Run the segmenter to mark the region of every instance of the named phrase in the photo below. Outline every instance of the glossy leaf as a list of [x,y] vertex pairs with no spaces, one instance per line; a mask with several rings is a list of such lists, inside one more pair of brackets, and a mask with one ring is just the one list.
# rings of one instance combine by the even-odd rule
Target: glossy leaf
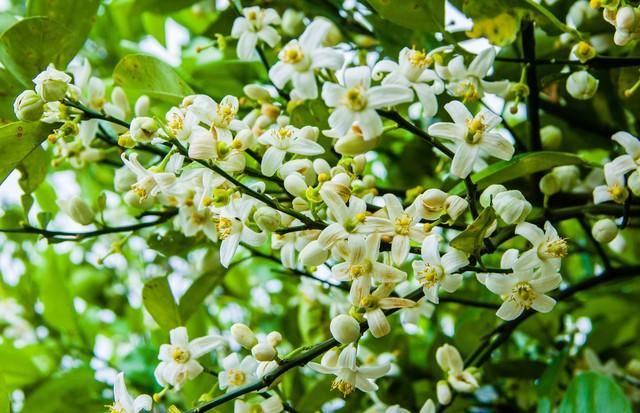
[[171,66],[151,56],[139,54],[132,54],[124,57],[117,65],[114,71],[113,76],[114,82],[128,91],[136,95],[140,95],[145,94],[151,97],[175,103],[179,103],[183,97],[194,92],[185,81],[181,79]]
[[579,374],[571,382],[563,398],[557,413],[611,412],[622,413],[632,413],[629,401],[620,387],[613,379],[596,372],[591,371]]
[[44,180],[50,163],[49,157],[46,151],[39,146],[38,146],[19,164],[18,168],[21,174],[19,182],[21,188],[27,193],[34,192]]
[[179,326],[182,324],[179,311],[170,287],[168,281],[168,277],[157,277],[150,280],[145,283],[142,292],[142,298],[144,306],[149,313],[162,329],[169,330]]
[[181,298],[178,308],[179,308],[179,313],[182,321],[185,322],[201,307],[204,301],[211,293],[216,286],[220,285],[226,273],[221,266],[220,268],[212,271],[206,272],[196,279]]
[[489,229],[492,225],[496,218],[495,212],[492,207],[486,207],[479,215],[467,228],[450,241],[450,245],[455,248],[470,254],[476,254],[481,250],[484,245],[484,239]]
[[400,26],[415,30],[427,32],[433,32],[442,31],[444,24],[444,16],[445,2],[442,0],[408,0],[404,1],[380,0],[368,0],[368,3],[384,18]]

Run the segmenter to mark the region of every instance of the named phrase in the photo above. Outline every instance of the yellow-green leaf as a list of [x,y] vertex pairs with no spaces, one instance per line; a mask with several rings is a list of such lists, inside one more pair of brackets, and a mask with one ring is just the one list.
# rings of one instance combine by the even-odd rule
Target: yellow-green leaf
[[167,277],[157,277],[150,280],[145,283],[142,292],[142,298],[144,306],[149,313],[162,329],[169,330],[177,327],[182,324],[179,311],[170,287],[168,281]]

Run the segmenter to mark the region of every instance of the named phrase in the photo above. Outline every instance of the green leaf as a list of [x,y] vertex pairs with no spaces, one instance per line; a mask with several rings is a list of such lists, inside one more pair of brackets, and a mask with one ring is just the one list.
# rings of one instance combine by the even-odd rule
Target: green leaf
[[166,47],[166,41],[165,24],[166,18],[164,16],[149,12],[142,13],[142,23],[144,28],[146,32],[152,36],[162,45]]
[[64,69],[78,51],[77,42],[73,32],[67,27],[47,17],[29,17],[15,23],[0,36],[0,60],[9,72],[14,76],[25,86],[32,86],[32,79],[39,73],[47,67],[49,63],[53,63],[58,69]]
[[[183,62],[183,66],[193,65],[189,75],[189,83],[199,90],[201,90],[216,99],[220,99],[226,95],[242,96],[244,86],[253,82],[265,71],[260,62],[253,62],[234,60],[226,60],[222,61],[214,61],[200,64],[198,61]],[[215,82],[210,80],[215,78]]]
[[445,4],[444,0],[404,0],[400,1],[386,0],[368,0],[368,2],[382,18],[386,19],[400,26],[411,29],[424,32],[435,32],[442,31],[444,27],[444,16]]
[[100,2],[100,0],[28,0],[26,17],[39,16],[49,17],[63,27],[67,28],[72,31],[70,49],[75,49],[74,54],[81,49],[92,28]]
[[38,145],[18,166],[21,176],[18,183],[25,193],[30,193],[36,190],[40,184],[44,181],[50,163],[48,153]]
[[52,129],[52,125],[38,122],[16,122],[0,127],[0,153],[2,153],[2,158],[0,162],[0,184],[4,181],[9,174],[37,147],[45,140]]
[[0,413],[10,413],[10,401],[8,388],[5,381],[4,376],[0,370]]
[[[471,175],[471,179],[478,187],[478,189],[483,189],[493,184],[499,184],[553,168],[557,166],[568,165],[588,165],[582,157],[570,153],[547,151],[540,151],[521,154],[514,156],[511,160],[497,162],[491,165],[479,172]],[[462,181],[449,192],[451,194],[459,194],[464,192],[464,184]]]
[[629,401],[620,387],[615,381],[604,375],[595,372],[589,371],[577,375],[571,382],[563,398],[557,413],[611,412],[622,413],[632,413]]
[[12,389],[18,388],[29,385],[40,379],[42,375],[40,371],[28,355],[8,344],[5,344],[0,347],[0,374],[4,379],[3,381],[7,388]]
[[450,241],[450,245],[455,248],[470,254],[477,254],[484,245],[484,239],[489,229],[496,218],[495,212],[492,207],[486,207],[479,215],[467,228]]
[[20,82],[16,79],[4,68],[0,68],[0,124],[12,122],[16,120],[13,108],[13,104],[16,98],[24,89]]
[[67,284],[67,275],[69,272],[70,263],[68,254],[61,255],[55,252],[52,248],[48,248],[46,255],[46,264],[40,267],[36,275],[36,279],[39,289],[39,296],[44,308],[43,317],[48,325],[63,333],[74,334],[79,334],[75,309],[72,298],[69,292]]
[[185,96],[193,93],[193,91],[185,81],[181,79],[171,66],[151,56],[139,54],[132,54],[124,57],[117,65],[113,73],[113,79],[115,83],[128,91],[138,95],[143,94],[173,103],[177,103]]
[[80,367],[60,374],[48,380],[27,395],[22,412],[27,413],[93,412],[102,412],[106,403],[101,394],[104,385],[95,380],[93,369]]
[[186,322],[199,308],[203,302],[212,291],[217,286],[221,283],[227,272],[221,267],[215,270],[206,272],[193,282],[193,283],[181,298],[178,308],[181,320],[186,323]]
[[150,280],[145,283],[142,292],[142,298],[144,306],[153,318],[162,329],[169,330],[182,325],[179,310],[169,285],[167,277],[157,277]]

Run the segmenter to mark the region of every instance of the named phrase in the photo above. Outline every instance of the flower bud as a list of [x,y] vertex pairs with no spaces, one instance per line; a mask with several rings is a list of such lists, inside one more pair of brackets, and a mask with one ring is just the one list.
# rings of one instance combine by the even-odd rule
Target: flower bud
[[322,356],[320,364],[326,367],[335,367],[337,364],[339,357],[340,352],[337,348],[333,348],[328,351]]
[[352,343],[360,337],[360,324],[352,317],[345,314],[340,314],[332,319],[330,326],[330,330],[332,335],[339,343],[344,344]]
[[[364,171],[366,167],[367,163],[367,161],[366,156],[362,155],[358,155],[353,158],[353,172],[358,175],[360,175],[365,172]],[[374,177],[370,175],[369,175],[372,179]]]
[[551,171],[556,177],[560,185],[560,190],[563,192],[569,192],[576,186],[577,182],[580,177],[580,171],[578,167],[574,165],[567,165],[563,166],[556,167]]
[[134,109],[134,112],[136,117],[147,116],[149,112],[150,104],[150,98],[146,95],[141,95],[136,101]]
[[294,211],[300,212],[308,210],[309,208],[308,202],[306,200],[299,197],[295,197],[292,202],[292,207]]
[[560,183],[556,175],[552,173],[548,173],[541,178],[539,185],[540,190],[544,195],[549,196],[559,192],[561,188]]
[[315,142],[318,138],[320,133],[319,128],[318,128],[314,126],[305,126],[300,129],[299,136],[305,139],[307,139]]
[[618,228],[614,221],[610,219],[606,218],[597,221],[592,228],[592,234],[595,240],[601,243],[609,243],[617,236],[618,232]]
[[450,222],[455,222],[460,215],[466,210],[468,206],[468,202],[464,198],[454,195],[447,197],[444,205],[444,209],[450,218]]
[[450,370],[458,371],[462,370],[463,366],[463,362],[460,354],[458,350],[453,346],[448,344],[444,344],[436,350],[436,361],[443,371],[447,372]]
[[259,228],[264,231],[273,232],[279,227],[281,221],[281,217],[279,212],[272,208],[265,206],[258,208],[254,215],[254,219]]
[[637,196],[640,196],[640,172],[635,171],[630,175],[627,181],[627,185],[633,194]]
[[628,32],[621,30],[616,30],[614,34],[614,43],[619,46],[624,46],[628,44],[634,37],[634,35]]
[[300,251],[299,259],[302,264],[309,266],[316,266],[320,265],[324,263],[328,257],[329,251],[324,247],[316,240],[309,243]]
[[428,398],[422,407],[419,413],[436,413],[436,408],[435,404],[432,399]]
[[295,37],[301,33],[304,28],[304,13],[298,11],[294,9],[289,8],[284,11],[282,17],[282,21],[281,26],[284,32],[291,37]]
[[562,143],[563,135],[562,130],[557,127],[553,125],[547,125],[540,130],[541,140],[543,149],[548,150],[555,150],[559,148]]
[[266,339],[269,344],[274,348],[280,344],[283,340],[281,333],[277,331],[272,331],[267,335]]
[[158,130],[158,125],[154,118],[146,117],[137,117],[132,120],[130,129],[130,133],[133,140],[137,142],[142,142],[144,143],[149,142],[155,137]]
[[625,369],[629,374],[637,378],[640,378],[640,360],[639,360],[635,358],[631,360],[630,360],[626,366]]
[[373,149],[381,142],[379,137],[368,140],[364,140],[363,136],[358,134],[348,132],[345,136],[339,137],[334,146],[336,151],[337,152],[342,155],[349,156],[353,156],[365,153]]
[[[269,361],[267,362],[260,362],[256,370],[256,375],[260,378],[272,371],[278,367],[278,363],[275,361]],[[274,382],[273,380],[272,386],[275,386],[281,382],[283,375],[280,375]]]
[[600,81],[585,70],[581,71],[575,72],[568,77],[566,84],[567,92],[574,98],[580,100],[587,100],[593,97],[597,91],[599,82]]
[[308,187],[303,177],[297,173],[293,174],[287,176],[284,180],[284,186],[287,192],[297,197],[303,198]]
[[247,349],[251,349],[253,347],[257,344],[257,339],[254,333],[249,327],[244,324],[238,323],[231,326],[231,334],[235,341],[243,347]]
[[17,96],[14,102],[14,112],[17,118],[22,121],[38,121],[42,117],[44,109],[44,102],[34,90],[26,90]]
[[621,30],[627,32],[633,32],[635,28],[636,22],[636,16],[635,9],[630,6],[626,6],[619,8],[616,14],[615,23],[616,29]]
[[267,343],[259,343],[254,346],[251,349],[252,354],[255,359],[262,362],[266,362],[274,360],[277,354],[275,348],[271,345]]
[[268,90],[260,85],[253,84],[249,84],[244,86],[243,91],[246,96],[253,100],[260,101],[264,101],[266,102],[271,100],[271,96]]
[[419,208],[421,217],[428,220],[434,220],[438,218],[442,215],[448,196],[447,194],[439,189],[431,188],[422,193],[416,200],[417,204]]
[[127,167],[123,167],[115,170],[114,181],[114,189],[118,192],[125,192],[131,189],[131,186],[137,181],[135,174]]
[[507,224],[516,224],[524,221],[532,209],[532,205],[526,200],[520,191],[514,190],[509,190],[498,194],[495,196],[493,204],[495,210],[498,216]]
[[94,220],[94,214],[89,205],[79,196],[74,196],[69,199],[58,199],[57,204],[63,211],[66,214],[76,222],[82,225],[90,225]]
[[53,64],[49,64],[46,70],[37,75],[33,80],[35,84],[35,92],[46,102],[51,102],[63,100],[68,88],[71,77],[65,73],[56,69]]
[[193,159],[206,160],[214,158],[217,156],[216,142],[210,132],[204,129],[198,129],[192,133],[188,150],[189,157]]
[[111,95],[111,102],[115,105],[120,109],[122,113],[126,115],[130,111],[130,107],[128,99],[124,91],[121,87],[117,86],[113,88]]
[[507,190],[503,185],[495,184],[486,188],[480,196],[479,201],[481,206],[485,208],[491,205],[496,195]]
[[125,193],[124,198],[125,203],[130,206],[135,208],[146,209],[150,208],[155,203],[155,197],[148,197],[142,198],[133,191],[130,190]]
[[451,390],[448,383],[444,380],[439,380],[437,383],[437,396],[438,402],[442,405],[447,405],[451,402],[452,396]]
[[320,158],[318,158],[313,160],[313,168],[315,172],[319,175],[323,174],[330,175],[331,171],[331,167],[329,163],[324,159]]

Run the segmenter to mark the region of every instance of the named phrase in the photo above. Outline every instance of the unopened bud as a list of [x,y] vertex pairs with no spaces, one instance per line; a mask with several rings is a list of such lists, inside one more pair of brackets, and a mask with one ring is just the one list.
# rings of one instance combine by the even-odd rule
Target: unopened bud
[[548,150],[556,150],[561,146],[563,137],[562,130],[554,125],[547,125],[540,130],[541,140],[543,149]]
[[243,91],[245,95],[251,99],[258,101],[267,101],[271,100],[271,96],[268,90],[260,85],[253,84],[249,84],[243,87]]
[[257,344],[257,340],[255,335],[249,327],[244,324],[238,323],[231,326],[231,334],[235,341],[243,347],[247,349],[251,349],[253,347]]
[[53,64],[50,64],[47,69],[36,76],[33,80],[35,84],[35,90],[45,102],[51,102],[63,100],[68,88],[71,77],[62,71],[56,70]]
[[147,117],[137,117],[132,120],[130,130],[131,136],[134,141],[146,143],[151,141],[155,137],[158,130],[158,125],[154,118]]
[[284,11],[282,18],[282,22],[281,26],[284,32],[291,37],[295,37],[301,33],[304,28],[304,14],[294,9],[289,8]]
[[539,185],[540,190],[544,195],[549,196],[559,192],[561,188],[560,183],[556,175],[552,173],[548,173],[541,178]]
[[274,360],[277,354],[275,349],[272,345],[265,343],[259,343],[252,347],[251,351],[254,358],[259,361],[266,362]]
[[617,10],[615,21],[615,25],[617,29],[622,30],[626,32],[633,32],[635,28],[636,22],[636,13],[634,8],[630,6],[624,6]]
[[135,115],[135,116],[139,117],[148,115],[150,106],[150,98],[146,95],[141,95],[136,101],[134,109]]
[[587,100],[593,97],[596,93],[598,88],[599,80],[586,71],[582,71],[574,72],[567,78],[566,87],[567,92],[574,98],[580,100]]
[[89,205],[79,196],[75,196],[68,199],[58,199],[57,204],[63,211],[66,214],[76,222],[82,225],[90,225],[94,220],[94,214]]
[[299,259],[302,264],[309,266],[316,266],[320,265],[324,263],[328,257],[329,251],[324,247],[317,241],[312,241],[303,248],[300,253]]
[[254,215],[254,219],[259,228],[265,231],[272,232],[276,230],[279,226],[281,222],[281,218],[280,213],[276,210],[266,206],[258,208]]
[[460,215],[467,209],[468,205],[468,201],[461,197],[454,195],[447,197],[444,205],[444,209],[449,217],[450,217],[450,221],[455,222]]
[[284,186],[287,192],[297,197],[304,197],[308,186],[302,176],[296,173],[297,174],[292,174],[287,176],[284,180]]
[[352,343],[360,337],[360,324],[352,317],[345,314],[340,314],[332,319],[330,326],[330,330],[332,335],[339,343],[344,344]]
[[203,129],[198,129],[192,133],[188,150],[189,157],[193,159],[206,160],[214,158],[217,156],[217,151],[216,142],[211,134],[208,130],[201,128]]
[[111,102],[115,105],[121,110],[123,114],[129,113],[130,107],[128,99],[124,91],[121,87],[117,86],[113,88],[111,95]]
[[277,331],[272,331],[267,335],[266,339],[269,345],[270,345],[275,348],[276,347],[283,341],[282,334]]
[[606,218],[598,221],[593,225],[592,230],[592,234],[595,240],[601,243],[609,243],[617,236],[618,232],[618,228],[614,221],[608,218]]
[[452,396],[451,390],[448,384],[445,380],[439,380],[437,383],[437,396],[438,402],[442,405],[447,405],[451,402]]
[[32,90],[26,90],[17,96],[14,102],[14,112],[17,118],[22,121],[38,121],[42,117],[44,109],[44,102],[36,92]]
[[507,190],[503,185],[495,184],[486,188],[480,196],[479,201],[482,207],[486,208],[486,207],[490,206],[496,195]]

